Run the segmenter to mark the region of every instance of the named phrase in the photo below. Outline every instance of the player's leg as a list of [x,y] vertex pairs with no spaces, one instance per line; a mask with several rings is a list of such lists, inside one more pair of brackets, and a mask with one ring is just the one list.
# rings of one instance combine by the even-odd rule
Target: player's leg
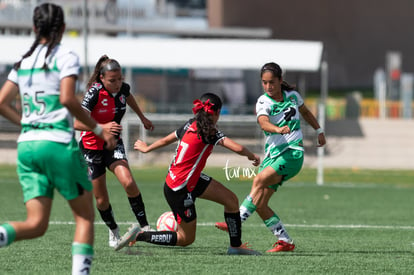
[[31,199],[26,202],[27,217],[25,221],[21,222],[9,222],[5,224],[0,225],[0,247],[6,246],[10,244],[14,241],[37,238],[43,235],[47,231],[50,214],[51,211],[52,199],[47,197],[36,197],[38,198]]
[[198,197],[215,202],[224,205],[224,216],[227,227],[230,240],[230,246],[228,250],[228,254],[241,255],[260,255],[258,252],[248,248],[247,245],[242,243],[241,237],[242,233],[241,228],[241,224],[238,200],[237,196],[234,193],[219,182],[213,179],[211,179],[210,183],[203,193]]
[[263,221],[265,225],[270,231],[278,240],[274,245],[274,248],[270,249],[268,252],[288,251],[292,251],[295,247],[293,241],[290,237],[281,220],[277,214],[267,205],[272,195],[274,194],[275,190],[270,188],[265,188],[263,191],[262,198],[263,206],[258,207],[256,211]]
[[126,159],[121,160],[117,160],[112,163],[109,168],[116,176],[118,180],[126,191],[128,199],[131,209],[133,212],[142,229],[147,231],[151,229],[148,222],[146,214],[145,207],[142,196],[130,170],[130,168]]
[[265,168],[254,178],[251,190],[249,194],[242,203],[240,207],[240,214],[242,222],[246,221],[256,210],[259,207],[265,207],[267,204],[270,197],[265,196],[267,190],[269,186],[282,182],[282,176],[277,173],[272,167],[269,166]]
[[[55,144],[47,141],[34,141],[32,142],[20,142],[17,149],[18,153],[17,164],[17,170],[20,184],[22,188],[25,206],[26,206],[27,214],[26,220],[22,222],[11,222],[0,226],[0,246],[6,246],[15,240],[19,240],[35,238],[41,236],[46,232],[50,215],[53,195],[53,188],[46,174],[50,171],[45,168],[53,169],[52,165],[47,165],[48,161],[44,161],[50,156],[54,156],[50,152],[56,152],[50,149],[50,145]],[[46,168],[42,166],[46,162]]]
[[[56,143],[56,147],[60,145],[59,154],[54,157],[53,162],[57,168],[52,171],[51,180],[54,184],[56,189],[68,202],[73,214],[76,225],[74,237],[72,245],[72,274],[89,274],[92,262],[93,252],[94,230],[94,214],[95,212],[93,204],[93,186],[88,178],[88,174],[86,165],[79,148],[75,140],[68,145]],[[65,166],[65,170],[60,168]]]
[[92,262],[94,251],[93,252],[94,232],[94,212],[92,192],[84,190],[83,194],[74,199],[69,201],[69,204],[73,213],[76,225],[74,239],[72,245],[72,274],[89,274]]
[[96,202],[96,206],[101,217],[107,227],[108,227],[109,231],[108,243],[110,247],[114,247],[119,240],[120,239],[118,223],[117,225],[114,214],[112,210],[112,207],[109,200],[109,196],[106,184],[106,175],[105,173],[92,180],[93,188],[93,193],[95,197]]
[[175,191],[170,188],[167,184],[164,184],[164,195],[168,204],[173,212],[178,224],[178,228],[177,232],[170,231],[150,232],[142,232],[138,234],[136,240],[139,241],[143,241],[159,245],[178,246],[188,246],[194,242],[196,234],[196,221],[197,215],[195,205],[195,200],[198,194],[204,191],[209,182],[205,180],[198,183],[192,193],[185,188]]
[[85,149],[80,141],[79,147],[81,148],[83,156],[87,163],[88,167],[88,173],[93,185],[93,194],[95,198],[96,202],[96,207],[102,219],[108,228],[109,230],[109,246],[113,247],[119,239],[119,228],[115,220],[114,214],[110,203],[109,196],[106,184],[106,169],[105,156],[106,150],[95,150]]
[[145,232],[143,231],[139,233],[136,238],[136,241],[141,241],[158,245],[171,246],[181,246],[185,247],[193,243],[195,239],[196,235],[196,219],[188,222],[182,221],[178,224],[178,228],[177,232],[169,231],[162,231],[154,232],[156,231]]
[[224,206],[224,218],[229,230],[230,244],[233,247],[238,247],[242,244],[241,237],[241,226],[240,215],[238,207],[238,200],[237,196],[223,185],[217,181],[212,178],[209,185],[206,189],[201,195],[200,198],[216,202]]
[[[268,252],[290,251],[294,250],[295,246],[293,242],[279,217],[268,205],[269,200],[270,198],[280,185],[270,185],[266,188],[262,188],[263,185],[256,185],[256,194],[253,200],[257,206],[257,212],[264,222],[266,226],[278,240]],[[280,182],[288,180],[298,174],[303,164],[303,152],[298,150],[288,150],[283,154],[283,158],[279,158],[276,162],[272,163],[268,168],[274,169],[275,173],[280,175],[284,175]]]

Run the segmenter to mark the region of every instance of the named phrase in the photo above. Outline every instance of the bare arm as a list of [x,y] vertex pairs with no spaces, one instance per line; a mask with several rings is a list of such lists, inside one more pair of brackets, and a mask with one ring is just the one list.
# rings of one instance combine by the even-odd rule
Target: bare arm
[[272,133],[285,134],[290,133],[290,128],[287,126],[279,127],[271,123],[268,116],[262,115],[258,117],[257,120],[262,130],[266,131],[267,132]]
[[132,94],[130,94],[127,98],[127,103],[133,110],[138,116],[143,124],[144,124],[145,129],[149,130],[153,130],[154,128],[152,122],[145,117]]
[[21,117],[21,116],[17,111],[16,109],[12,107],[12,102],[17,96],[19,92],[19,89],[17,85],[13,82],[9,80],[7,80],[1,89],[0,94],[0,114],[15,124],[20,125]]
[[140,140],[137,140],[134,145],[134,149],[139,151],[143,153],[147,153],[157,149],[168,145],[178,140],[176,136],[174,131],[168,135],[160,139],[159,139],[150,145],[148,145],[144,142]]
[[[304,103],[300,108],[299,106],[299,110],[304,120],[316,130],[321,128],[316,118],[305,105]],[[326,144],[325,134],[322,132],[318,134],[318,146],[322,146]]]
[[260,163],[260,157],[257,155],[251,152],[249,149],[242,145],[236,142],[230,138],[227,137],[219,141],[219,144],[228,149],[240,155],[245,156],[250,160],[253,161],[253,166],[258,166]]

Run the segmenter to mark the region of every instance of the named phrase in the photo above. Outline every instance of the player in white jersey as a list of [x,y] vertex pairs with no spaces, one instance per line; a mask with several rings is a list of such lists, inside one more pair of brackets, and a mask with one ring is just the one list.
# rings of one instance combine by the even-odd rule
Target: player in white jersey
[[[270,198],[284,182],[298,174],[303,164],[303,136],[301,131],[299,114],[315,129],[318,136],[318,147],[326,144],[324,133],[315,117],[305,105],[301,96],[293,87],[283,80],[280,66],[272,62],[264,65],[261,70],[262,87],[265,93],[258,98],[256,105],[256,114],[258,123],[266,135],[265,152],[265,157],[254,180],[250,193],[239,208],[242,222],[246,221],[256,210],[266,226],[278,240],[268,252],[293,251],[295,246],[279,217],[268,205]],[[224,222],[218,222],[215,226],[222,230],[228,230]]]
[[[28,218],[22,222],[10,222],[0,225],[0,247],[4,247],[15,241],[40,237],[47,231],[55,189],[68,201],[74,216],[76,227],[72,249],[72,274],[89,274],[93,255],[94,223],[94,213],[92,193],[92,185],[88,178],[86,165],[74,136],[73,115],[106,141],[112,149],[115,145],[115,140],[110,132],[99,125],[84,111],[74,94],[79,70],[79,59],[77,55],[60,44],[65,27],[63,9],[55,4],[44,3],[34,9],[33,19],[35,40],[28,52],[14,66],[0,92],[0,114],[21,127],[21,133],[18,139],[18,149],[17,170],[24,197]],[[13,101],[20,92],[22,114],[18,113],[12,106]]]

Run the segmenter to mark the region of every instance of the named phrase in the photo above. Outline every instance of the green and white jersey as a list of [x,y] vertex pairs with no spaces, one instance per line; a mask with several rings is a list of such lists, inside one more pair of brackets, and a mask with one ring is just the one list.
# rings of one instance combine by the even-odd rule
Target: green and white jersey
[[20,93],[22,110],[22,118],[21,120],[22,130],[17,142],[37,140],[46,140],[64,143],[69,143],[74,136],[73,122],[73,118],[69,111],[60,103],[60,81],[65,77],[79,74],[79,57],[73,52],[59,45],[56,46],[46,60],[49,70],[42,69],[44,63],[47,46],[39,44],[30,57],[23,59],[20,67],[17,71],[13,69],[9,74],[8,79],[18,85]]
[[279,127],[282,127],[286,125],[290,128],[291,132],[287,134],[270,133],[263,131],[266,137],[265,150],[265,157],[275,158],[289,148],[303,151],[302,143],[303,135],[300,126],[300,118],[299,107],[303,105],[304,103],[303,99],[297,91],[283,91],[283,102],[278,102],[276,101],[266,94],[266,93],[259,97],[256,104],[256,110],[257,118],[263,115],[268,116],[271,123]]

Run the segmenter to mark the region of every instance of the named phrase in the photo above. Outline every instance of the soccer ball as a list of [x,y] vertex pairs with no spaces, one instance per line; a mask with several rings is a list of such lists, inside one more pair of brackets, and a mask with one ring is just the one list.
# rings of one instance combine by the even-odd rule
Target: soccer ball
[[169,211],[164,213],[158,218],[157,223],[157,231],[177,231],[178,224],[176,220],[172,211]]

